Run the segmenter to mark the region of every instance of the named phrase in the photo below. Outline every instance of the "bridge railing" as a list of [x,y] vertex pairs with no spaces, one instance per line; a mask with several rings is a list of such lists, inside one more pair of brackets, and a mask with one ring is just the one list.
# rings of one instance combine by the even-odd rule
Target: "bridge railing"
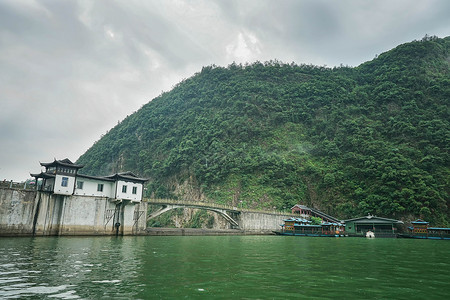
[[239,207],[235,207],[216,203],[187,200],[162,199],[151,199],[147,198],[142,200],[150,204],[163,204],[180,205],[193,206],[213,208],[226,210],[233,211],[247,212],[260,213],[265,213],[279,215],[283,215],[296,216],[292,212],[258,209],[251,209]]

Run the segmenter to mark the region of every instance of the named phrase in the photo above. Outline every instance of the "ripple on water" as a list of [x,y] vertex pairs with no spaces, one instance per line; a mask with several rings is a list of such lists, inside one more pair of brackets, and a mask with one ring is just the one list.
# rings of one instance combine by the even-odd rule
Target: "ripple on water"
[[119,283],[122,281],[120,280],[98,280],[94,281],[91,282],[95,283]]
[[77,299],[81,298],[77,295],[75,295],[76,291],[75,290],[71,290],[66,292],[54,295],[50,295],[49,298],[53,298],[68,299]]
[[8,278],[0,278],[0,284],[10,283],[13,282],[17,282],[24,281],[24,279],[19,277],[10,277]]
[[[303,299],[446,299],[450,290],[448,254],[450,250],[450,243],[433,243],[402,240],[329,239],[237,236],[231,237],[126,237],[118,239],[102,238],[68,238],[16,239],[4,239],[0,241],[0,299],[26,298],[89,299],[111,298],[130,299],[208,298],[231,299]],[[22,255],[8,255],[9,251]]]
[[21,286],[16,287],[14,286],[10,286],[0,291],[0,296],[5,299],[22,297],[26,297],[40,295],[49,295],[50,298],[52,294],[58,293],[68,288],[73,286],[68,285],[54,286],[54,287],[46,285],[40,285],[38,286],[33,286],[29,287]]

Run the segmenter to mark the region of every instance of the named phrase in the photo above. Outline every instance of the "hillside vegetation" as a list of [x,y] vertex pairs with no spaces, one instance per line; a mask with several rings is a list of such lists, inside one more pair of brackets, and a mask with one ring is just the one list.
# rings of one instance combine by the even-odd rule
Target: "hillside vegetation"
[[450,133],[449,116],[450,80],[449,74],[450,56],[449,52],[450,38],[426,37],[422,40],[401,45],[355,68],[347,67],[330,68],[307,65],[286,64],[276,61],[246,65],[233,64],[226,67],[209,66],[148,103],[113,128],[76,161],[85,164],[83,172],[98,175],[127,170],[149,178],[148,197],[186,198],[252,208],[286,209],[298,203],[314,207],[341,218],[354,217],[370,214],[407,220],[420,217],[442,226],[449,226],[449,155]]

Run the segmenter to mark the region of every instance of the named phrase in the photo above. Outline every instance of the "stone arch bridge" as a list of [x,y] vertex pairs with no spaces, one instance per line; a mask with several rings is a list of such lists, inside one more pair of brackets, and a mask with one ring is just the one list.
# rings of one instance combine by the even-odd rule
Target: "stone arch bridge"
[[212,211],[220,215],[230,224],[230,228],[234,229],[238,229],[246,231],[259,231],[263,232],[268,231],[279,230],[283,220],[295,215],[289,213],[276,211],[254,210],[227,206],[214,203],[209,203],[183,200],[161,199],[145,199],[144,201],[151,205],[161,205],[160,209],[147,215],[147,221],[175,208],[191,208],[202,209]]

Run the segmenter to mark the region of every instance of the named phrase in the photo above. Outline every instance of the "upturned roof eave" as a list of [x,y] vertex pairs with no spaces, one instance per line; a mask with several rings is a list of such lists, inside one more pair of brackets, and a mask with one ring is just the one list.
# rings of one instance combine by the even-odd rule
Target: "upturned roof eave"
[[38,173],[34,173],[36,174],[30,173],[31,177],[39,178],[43,178],[47,179],[51,178],[55,178],[55,175],[42,172]]
[[79,169],[84,167],[84,165],[78,165],[73,163],[68,159],[67,158],[63,160],[56,160],[56,158],[53,162],[47,163],[42,163],[41,161],[40,165],[45,167],[58,166],[58,165],[68,167],[75,168]]

